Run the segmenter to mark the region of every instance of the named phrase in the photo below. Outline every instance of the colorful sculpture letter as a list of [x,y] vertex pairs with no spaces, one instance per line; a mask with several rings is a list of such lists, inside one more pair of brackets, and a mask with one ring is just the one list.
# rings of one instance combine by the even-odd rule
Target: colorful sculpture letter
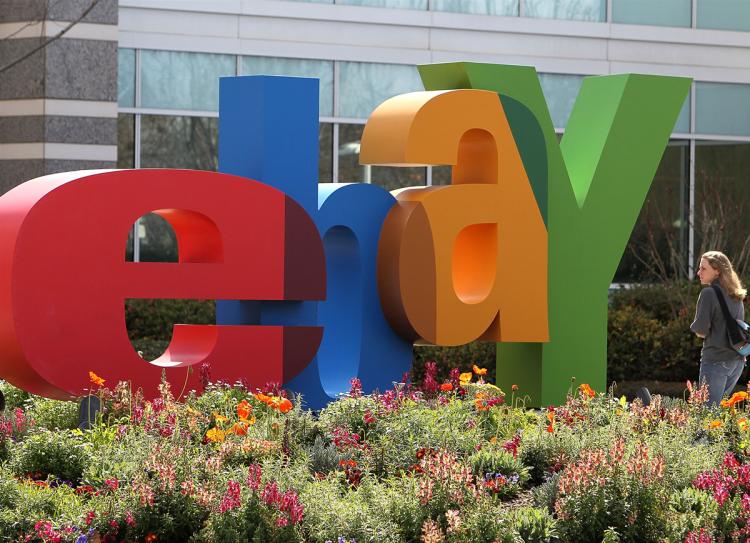
[[[622,75],[585,78],[561,143],[557,139],[536,72],[530,67],[466,63],[420,66],[423,83],[428,90],[469,88],[489,90],[498,94],[507,111],[511,127],[526,165],[542,162],[545,168],[533,170],[532,184],[547,219],[549,238],[549,311],[550,341],[544,344],[520,343],[502,343],[498,345],[498,383],[502,388],[517,384],[530,394],[535,405],[556,404],[564,400],[572,376],[600,390],[606,387],[608,289],[650,186],[667,142],[690,86],[690,79],[660,76]],[[530,129],[544,136],[529,138]],[[548,183],[548,190],[540,189]]]
[[[289,381],[303,369],[317,350],[323,330],[314,326],[176,326],[169,349],[152,364],[141,359],[130,345],[124,319],[125,298],[185,298],[284,300],[323,299],[326,291],[323,249],[314,224],[296,202],[279,191],[255,181],[217,173],[181,170],[75,172],[46,176],[20,185],[0,198],[0,255],[0,322],[0,376],[14,384],[36,394],[63,399],[84,394],[89,370],[106,377],[108,382],[131,381],[134,388],[142,387],[147,395],[156,395],[163,368],[177,392],[187,383],[188,390],[199,388],[199,371],[189,372],[189,366],[210,359],[213,378],[233,382],[242,377],[256,383]],[[125,242],[135,220],[151,210],[170,222],[178,239],[179,263],[125,263]]]
[[402,338],[389,326],[383,314],[377,290],[376,275],[377,246],[383,221],[395,202],[395,198],[379,186],[356,183],[318,184],[318,163],[319,105],[317,80],[266,76],[222,78],[220,85],[220,170],[260,180],[283,191],[300,202],[316,223],[325,248],[327,276],[327,299],[322,302],[291,303],[287,302],[219,302],[217,318],[223,324],[240,324],[247,321],[247,316],[259,315],[260,322],[317,325],[325,328],[322,344],[316,356],[298,377],[286,383],[287,388],[303,393],[307,407],[320,408],[338,394],[349,390],[349,379],[358,376],[365,391],[384,390],[411,368],[412,342]]
[[398,164],[453,164],[453,186],[405,189],[397,193],[398,205],[390,212],[381,235],[378,270],[381,299],[392,324],[406,339],[422,339],[434,344],[458,345],[477,339],[501,341],[547,341],[547,232],[497,93],[464,90],[448,92],[425,92],[402,95],[383,102],[372,114],[363,134],[361,159],[363,163]]

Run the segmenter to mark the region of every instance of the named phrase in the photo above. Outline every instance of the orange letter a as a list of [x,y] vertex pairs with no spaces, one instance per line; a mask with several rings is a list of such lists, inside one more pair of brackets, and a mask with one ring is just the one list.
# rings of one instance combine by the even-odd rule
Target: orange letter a
[[391,324],[404,338],[423,340],[436,345],[460,345],[476,339],[509,342],[548,342],[547,281],[547,232],[498,94],[480,90],[456,90],[410,93],[387,100],[374,111],[365,128],[362,140],[361,163],[407,166],[452,164],[452,186],[409,188],[394,192],[398,201],[386,219],[381,234],[378,259],[378,281],[382,305]]

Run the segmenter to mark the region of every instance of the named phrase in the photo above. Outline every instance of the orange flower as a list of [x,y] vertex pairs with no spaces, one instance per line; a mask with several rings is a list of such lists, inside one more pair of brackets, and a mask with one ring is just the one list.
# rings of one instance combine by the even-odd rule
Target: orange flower
[[549,423],[551,424],[548,424],[546,429],[548,433],[553,433],[554,431],[554,423]]
[[278,402],[276,408],[282,413],[287,413],[293,409],[293,405],[289,399],[285,398],[278,398]]
[[475,395],[475,406],[478,411],[484,411],[489,410],[489,406],[487,402],[487,394],[483,392],[477,392]]
[[216,428],[212,428],[207,431],[206,435],[206,439],[210,442],[214,443],[218,442],[222,442],[225,440],[226,434],[223,430]]
[[722,408],[723,407],[729,407],[733,408],[736,404],[748,400],[748,393],[744,391],[734,393],[728,400],[722,400],[720,404]]
[[708,427],[709,429],[713,429],[721,427],[724,424],[719,420],[714,420],[710,422]]
[[459,376],[459,380],[461,385],[465,385],[469,383],[471,381],[472,377],[473,376],[471,372],[467,372],[465,373],[461,373]]
[[145,540],[143,540],[147,543],[153,543],[157,541],[158,541],[158,537],[156,534],[150,533],[145,537]]
[[226,432],[228,433],[232,433],[236,435],[241,436],[247,435],[248,427],[248,423],[243,421],[236,423]]
[[519,388],[517,384],[513,384],[511,388],[511,389],[513,392],[518,391]]
[[270,405],[272,401],[272,397],[264,394],[262,393],[258,393],[254,395],[256,399],[267,405]]
[[104,385],[105,381],[106,380],[102,378],[92,371],[89,371],[89,378],[91,383],[100,387]]
[[547,432],[552,433],[554,432],[555,415],[554,411],[550,410],[546,412],[546,417],[549,423],[547,427]]
[[450,383],[444,383],[440,385],[440,390],[445,392],[452,391],[453,389],[453,385]]
[[737,424],[738,428],[742,431],[746,430],[748,427],[748,422],[747,418],[743,417],[743,418],[738,419]]
[[246,421],[249,419],[252,409],[251,405],[244,399],[237,405],[237,412],[238,416],[241,421]]
[[473,365],[473,371],[476,375],[481,376],[482,376],[486,375],[487,371],[487,369],[485,368],[481,368],[476,365]]
[[586,396],[590,398],[592,398],[596,395],[594,391],[588,384],[584,383],[578,387],[581,394]]

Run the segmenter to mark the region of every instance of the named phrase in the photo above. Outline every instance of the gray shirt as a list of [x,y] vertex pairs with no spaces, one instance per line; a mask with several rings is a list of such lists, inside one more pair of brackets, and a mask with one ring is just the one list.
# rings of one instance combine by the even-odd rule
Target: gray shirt
[[[697,303],[695,319],[690,327],[691,331],[705,336],[701,356],[701,362],[719,362],[745,359],[732,348],[728,336],[725,319],[715,292],[710,286],[701,290]],[[722,287],[722,289],[730,314],[734,318],[744,320],[744,305],[742,301],[728,296]]]

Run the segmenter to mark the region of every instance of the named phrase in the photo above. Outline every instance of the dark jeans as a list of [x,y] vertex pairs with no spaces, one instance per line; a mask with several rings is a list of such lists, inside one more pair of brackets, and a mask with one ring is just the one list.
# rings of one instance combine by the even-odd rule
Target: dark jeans
[[699,381],[701,385],[706,382],[709,388],[709,405],[714,406],[719,404],[724,395],[731,393],[736,385],[741,375],[745,365],[744,360],[733,360],[724,362],[700,362]]

